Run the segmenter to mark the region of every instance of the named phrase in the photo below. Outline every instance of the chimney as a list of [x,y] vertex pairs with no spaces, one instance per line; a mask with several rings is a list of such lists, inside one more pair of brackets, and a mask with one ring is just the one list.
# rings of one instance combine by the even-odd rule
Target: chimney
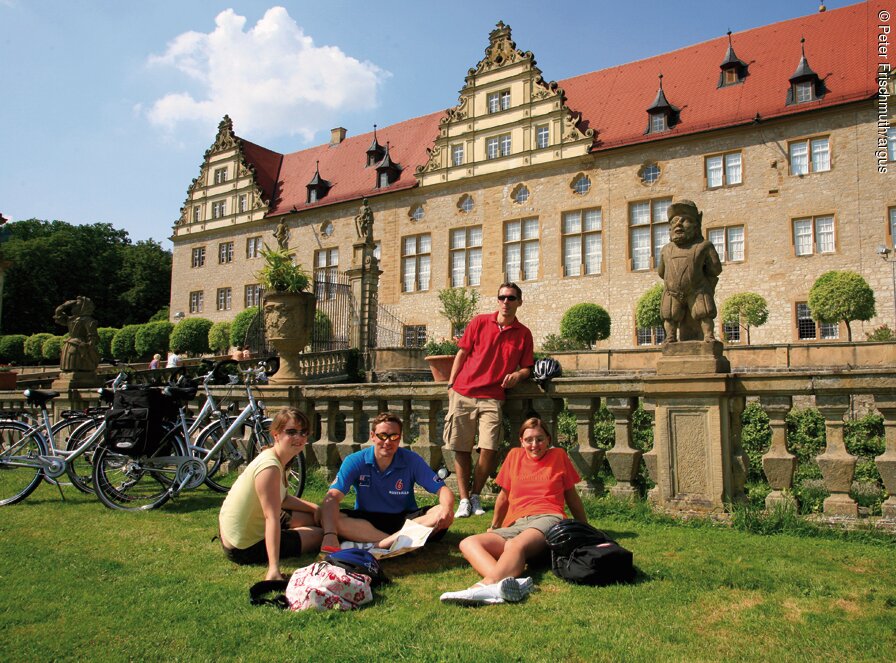
[[337,127],[332,129],[331,130],[331,134],[330,145],[337,145],[344,141],[346,136],[346,129],[342,127]]

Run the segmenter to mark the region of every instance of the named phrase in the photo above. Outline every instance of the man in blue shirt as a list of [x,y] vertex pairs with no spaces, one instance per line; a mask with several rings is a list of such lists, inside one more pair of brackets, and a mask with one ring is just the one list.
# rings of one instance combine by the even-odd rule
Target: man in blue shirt
[[[407,518],[442,533],[452,524],[454,516],[454,495],[420,455],[407,448],[401,448],[402,422],[399,416],[386,412],[378,414],[371,423],[372,446],[350,455],[344,461],[321,506],[321,521],[325,533],[322,543],[322,550],[339,548],[339,539],[375,544],[379,548],[389,548]],[[438,496],[439,502],[435,507],[418,509],[414,495],[415,484]],[[339,503],[353,487],[356,492],[355,508],[339,510]]]

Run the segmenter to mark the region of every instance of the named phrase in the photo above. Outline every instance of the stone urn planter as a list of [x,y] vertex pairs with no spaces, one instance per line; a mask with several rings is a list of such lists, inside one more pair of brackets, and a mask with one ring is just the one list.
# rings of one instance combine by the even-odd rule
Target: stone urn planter
[[455,359],[455,355],[433,355],[424,357],[430,368],[434,382],[446,382],[449,380],[452,367]]
[[310,342],[316,306],[316,298],[311,292],[290,293],[286,292],[272,292],[264,295],[263,302],[263,314],[265,329],[265,337],[275,348],[280,356],[280,367],[277,373],[271,377],[270,382],[276,384],[299,384],[304,382],[299,367],[299,355]]

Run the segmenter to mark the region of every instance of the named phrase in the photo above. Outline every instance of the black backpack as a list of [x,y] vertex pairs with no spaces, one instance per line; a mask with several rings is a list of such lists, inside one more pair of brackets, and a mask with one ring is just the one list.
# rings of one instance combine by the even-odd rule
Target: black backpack
[[587,524],[570,519],[566,519],[550,528],[545,535],[551,550],[551,566],[554,574],[571,583],[601,586],[617,583],[631,582],[635,576],[632,553],[618,544],[604,533]]
[[166,422],[173,421],[178,413],[178,399],[163,392],[161,387],[136,386],[115,391],[112,408],[106,412],[104,445],[112,451],[132,457],[151,455],[157,451],[166,431]]

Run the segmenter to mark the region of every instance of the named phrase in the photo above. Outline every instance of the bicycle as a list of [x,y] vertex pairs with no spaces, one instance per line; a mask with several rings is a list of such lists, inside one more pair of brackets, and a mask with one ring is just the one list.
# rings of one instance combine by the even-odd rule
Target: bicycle
[[[261,448],[270,443],[270,420],[266,418],[263,403],[256,400],[251,386],[264,376],[264,367],[240,371],[244,378],[248,402],[241,412],[232,419],[214,421],[201,430],[194,445],[185,437],[187,426],[183,409],[177,422],[168,424],[160,440],[146,453],[130,454],[117,451],[107,444],[99,445],[93,460],[93,486],[100,501],[109,508],[136,511],[157,508],[185,490],[194,489],[203,483],[220,492],[227,492],[235,479],[237,461],[251,461]],[[303,492],[305,480],[304,456],[288,469],[290,488],[297,496]],[[251,438],[244,455],[238,451],[244,425],[252,426]],[[177,397],[174,387],[165,390]]]
[[[79,434],[84,426],[94,427],[100,412],[99,408],[86,410],[83,418],[72,416],[52,424],[47,404],[60,395],[54,390],[26,389],[23,393],[29,405],[40,408],[40,416],[36,418],[29,414],[24,420],[6,418],[0,419],[0,506],[15,504],[23,500],[35,490],[43,478],[56,486],[64,499],[58,479],[64,474],[68,474],[71,484],[83,492],[94,492],[82,478],[76,461],[86,455],[102,438],[102,428],[97,428],[92,434],[84,436]],[[113,381],[112,390],[100,389],[103,400],[109,401],[113,392],[124,384],[128,374],[121,372]],[[66,450],[56,446],[56,439],[61,433],[70,428],[74,428],[69,436]]]

